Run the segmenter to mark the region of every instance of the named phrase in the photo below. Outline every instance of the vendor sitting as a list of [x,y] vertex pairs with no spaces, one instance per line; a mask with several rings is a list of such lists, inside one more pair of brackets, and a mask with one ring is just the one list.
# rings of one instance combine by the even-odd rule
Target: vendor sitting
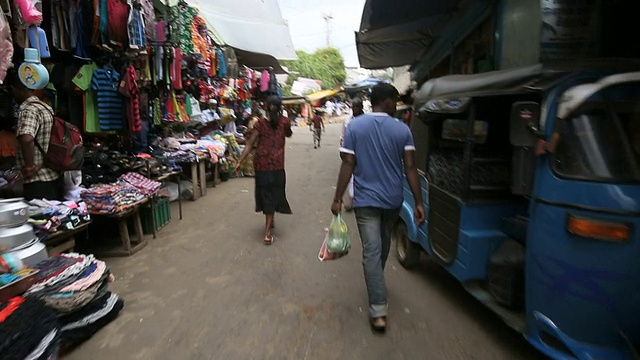
[[207,104],[208,104],[208,109],[203,110],[202,113],[202,122],[205,123],[209,123],[215,121],[220,120],[220,116],[218,108],[218,104],[217,100],[213,99],[210,99]]

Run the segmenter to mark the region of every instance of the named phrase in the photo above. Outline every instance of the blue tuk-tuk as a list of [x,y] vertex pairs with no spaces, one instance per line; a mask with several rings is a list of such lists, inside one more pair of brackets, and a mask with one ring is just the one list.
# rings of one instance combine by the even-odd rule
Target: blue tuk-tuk
[[421,227],[413,223],[414,200],[406,183],[401,219],[394,229],[398,258],[406,269],[417,265],[421,252],[425,252],[458,280],[475,297],[500,316],[510,326],[522,333],[535,348],[554,359],[637,359],[640,342],[640,65],[633,62],[616,63],[610,61],[603,64],[582,62],[583,70],[570,67],[538,65],[471,75],[452,75],[428,80],[416,95],[418,120],[411,123],[419,159],[426,159],[421,167],[423,196],[427,220]]

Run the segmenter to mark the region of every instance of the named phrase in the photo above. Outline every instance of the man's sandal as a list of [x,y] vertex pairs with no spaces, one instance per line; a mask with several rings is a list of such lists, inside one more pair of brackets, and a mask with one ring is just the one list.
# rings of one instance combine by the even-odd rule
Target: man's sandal
[[265,237],[264,240],[263,239],[265,245],[271,245],[273,243],[274,239],[273,235],[268,236],[270,237]]

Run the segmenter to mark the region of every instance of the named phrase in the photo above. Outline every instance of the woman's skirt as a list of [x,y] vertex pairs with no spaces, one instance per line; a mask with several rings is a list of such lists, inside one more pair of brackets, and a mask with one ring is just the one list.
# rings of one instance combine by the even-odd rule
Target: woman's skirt
[[286,174],[284,170],[278,170],[274,171],[255,171],[255,194],[256,212],[262,212],[265,214],[271,214],[276,212],[284,214],[291,214],[292,212],[286,197]]

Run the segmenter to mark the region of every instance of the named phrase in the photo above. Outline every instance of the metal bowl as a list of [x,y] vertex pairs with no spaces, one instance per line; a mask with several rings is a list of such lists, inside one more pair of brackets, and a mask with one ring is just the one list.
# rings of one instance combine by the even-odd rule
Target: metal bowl
[[5,252],[14,249],[19,248],[28,243],[32,241],[35,237],[32,225],[28,224],[24,224],[17,227],[0,227],[0,252]]
[[24,224],[29,218],[29,205],[20,198],[10,199],[0,200],[0,226],[18,226]]
[[48,259],[48,254],[46,248],[44,244],[38,241],[31,246],[27,248],[15,251],[10,253],[17,255],[28,267],[35,267],[39,263],[44,260]]

